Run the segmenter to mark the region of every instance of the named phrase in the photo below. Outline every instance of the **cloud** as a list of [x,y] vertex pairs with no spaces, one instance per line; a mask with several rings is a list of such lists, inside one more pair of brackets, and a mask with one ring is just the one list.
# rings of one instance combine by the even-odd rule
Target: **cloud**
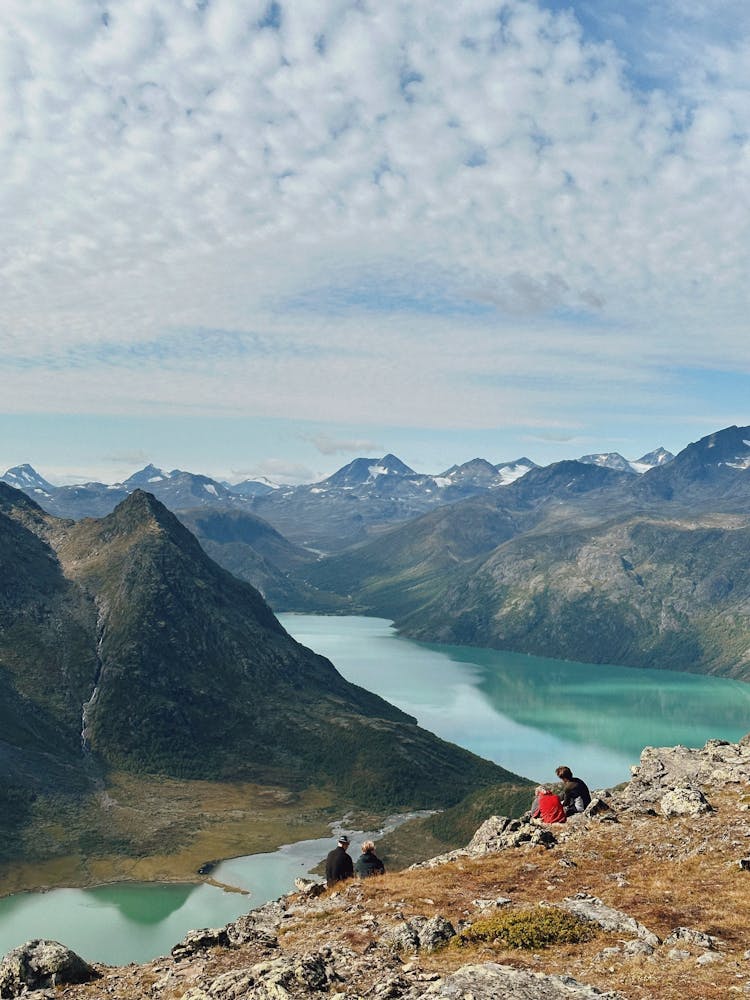
[[4,176],[0,216],[0,369],[5,369],[4,406],[18,413],[40,406],[55,412],[222,413],[417,426],[579,426],[601,405],[633,414],[678,395],[664,373],[677,354],[686,366],[716,365],[749,371],[747,193],[750,187],[749,17],[737,3],[635,3],[626,24],[615,0],[541,6],[531,0],[474,0],[455,6],[412,0],[299,2],[150,0],[73,0],[51,7],[40,0],[4,0],[0,14],[0,145]]
[[327,455],[354,454],[359,456],[383,452],[383,445],[366,439],[336,440],[324,434],[304,436],[306,440],[310,441],[321,454]]
[[231,480],[238,481],[267,479],[272,482],[281,485],[313,482],[323,478],[323,474],[303,463],[291,462],[287,459],[271,457],[256,464],[241,468],[231,470]]

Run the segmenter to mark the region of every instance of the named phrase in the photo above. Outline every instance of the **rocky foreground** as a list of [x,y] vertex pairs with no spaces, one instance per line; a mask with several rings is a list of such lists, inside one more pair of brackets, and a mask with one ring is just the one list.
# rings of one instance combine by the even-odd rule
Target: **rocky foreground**
[[[17,997],[29,991],[34,998],[196,1000],[353,1000],[357,997],[449,1000],[543,1000],[723,998],[750,993],[750,735],[737,744],[711,740],[702,750],[646,748],[628,786],[594,799],[586,814],[562,826],[540,827],[526,820],[490,817],[465,848],[384,877],[349,883],[336,892],[300,879],[297,892],[254,910],[223,928],[191,932],[169,955],[144,964],[115,968],[87,965],[61,945],[33,941],[6,956],[0,965],[0,997]],[[578,927],[573,937],[553,937],[546,946],[532,938],[511,941],[503,929],[505,916],[531,921],[526,926]]]

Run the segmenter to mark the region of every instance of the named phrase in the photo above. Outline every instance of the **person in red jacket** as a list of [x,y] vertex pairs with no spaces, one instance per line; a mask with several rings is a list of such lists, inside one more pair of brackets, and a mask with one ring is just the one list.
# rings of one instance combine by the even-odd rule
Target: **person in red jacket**
[[536,798],[532,808],[531,819],[538,817],[544,823],[564,823],[567,819],[559,797],[545,786],[538,786],[536,789]]

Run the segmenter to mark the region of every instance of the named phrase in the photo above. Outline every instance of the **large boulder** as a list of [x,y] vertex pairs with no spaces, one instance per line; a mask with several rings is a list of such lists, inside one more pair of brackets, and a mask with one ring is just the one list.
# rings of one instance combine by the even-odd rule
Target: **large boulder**
[[607,931],[630,934],[644,941],[653,947],[660,944],[659,938],[631,916],[606,904],[599,898],[589,894],[582,892],[564,900],[562,905],[567,910],[582,919],[595,923]]
[[660,801],[660,808],[663,815],[667,817],[678,816],[695,816],[712,811],[712,807],[700,790],[693,788],[675,788],[664,795]]
[[0,997],[5,998],[19,997],[23,992],[56,987],[61,985],[85,983],[100,978],[100,974],[74,952],[58,942],[35,938],[7,953],[0,963]]
[[494,963],[465,966],[426,988],[422,985],[403,995],[403,1000],[461,1000],[470,996],[474,1000],[564,1000],[623,1000],[622,995],[611,992],[603,992],[596,988],[583,984],[568,976],[547,975],[520,970]]
[[417,916],[398,924],[383,935],[381,943],[387,950],[408,952],[433,951],[444,945],[457,934],[452,924],[442,916],[437,915],[429,919],[423,916]]

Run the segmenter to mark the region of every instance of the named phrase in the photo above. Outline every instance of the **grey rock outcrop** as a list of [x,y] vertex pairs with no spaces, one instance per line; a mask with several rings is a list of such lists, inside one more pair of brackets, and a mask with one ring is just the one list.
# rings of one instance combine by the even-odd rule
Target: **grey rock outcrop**
[[298,892],[307,897],[314,898],[324,893],[326,887],[324,883],[300,877],[294,879],[294,885]]
[[623,1000],[620,993],[604,992],[566,976],[547,975],[519,970],[493,963],[464,966],[454,973],[425,988],[420,986],[404,994],[404,1000],[433,1000],[463,1000],[469,996],[474,1000],[565,1000]]
[[750,735],[735,744],[722,740],[709,740],[701,750],[681,746],[662,748],[646,747],[642,752],[639,766],[634,768],[631,781],[617,796],[619,804],[633,807],[659,803],[667,793],[679,789],[717,788],[729,784],[747,784],[750,780]]
[[17,997],[26,992],[69,984],[85,983],[100,978],[100,974],[74,952],[58,942],[36,938],[8,952],[0,963],[0,997],[5,998]]
[[664,946],[675,945],[681,942],[684,944],[690,944],[710,950],[714,950],[718,945],[719,941],[716,937],[700,931],[685,927],[677,927],[664,940]]
[[288,997],[298,995],[303,996],[328,990],[330,985],[341,981],[331,964],[329,955],[317,953],[298,958],[284,957],[258,963],[248,968],[231,970],[218,976],[206,985],[193,987],[183,994],[183,1000],[245,1000],[249,997],[257,997],[266,1000],[284,1000]]
[[711,805],[699,789],[679,787],[668,792],[660,799],[660,808],[663,815],[668,817],[675,816],[695,816],[712,811]]
[[563,907],[580,918],[594,923],[608,931],[630,934],[654,947],[660,944],[659,938],[636,920],[623,912],[607,905],[599,898],[582,892],[567,898],[562,903]]
[[[509,848],[514,848],[540,845],[546,847],[551,847],[557,844],[557,836],[550,827],[531,822],[527,819],[517,819],[505,816],[493,815],[483,822],[465,848],[450,851],[427,860],[411,865],[409,870],[428,869],[463,858],[477,858]],[[563,831],[563,825],[559,824],[560,830]]]
[[426,951],[433,951],[447,943],[456,933],[455,929],[451,923],[439,914],[429,919],[422,916],[415,917],[398,924],[383,936],[382,943],[388,950],[409,952]]
[[187,957],[210,948],[219,947],[228,947],[230,943],[227,928],[208,928],[189,931],[186,936],[170,950],[173,957],[179,959]]

